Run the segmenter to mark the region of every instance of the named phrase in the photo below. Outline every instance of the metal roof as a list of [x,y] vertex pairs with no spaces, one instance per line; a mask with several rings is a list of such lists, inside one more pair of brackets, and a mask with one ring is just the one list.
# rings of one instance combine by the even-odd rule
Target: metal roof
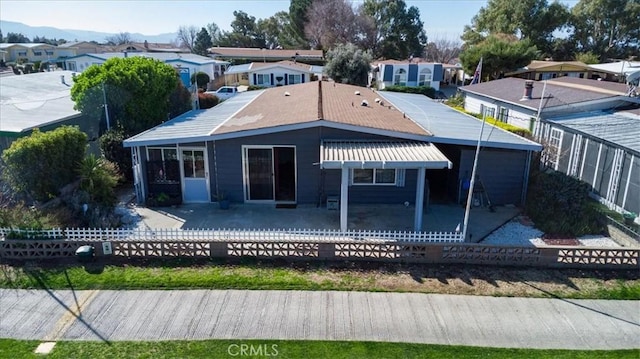
[[[32,74],[15,76],[0,76],[0,132],[18,133],[30,130],[36,127],[40,127],[80,115],[80,112],[74,109],[74,103],[71,99],[70,91],[73,84],[72,71],[55,71],[51,72],[41,72]],[[64,83],[61,81],[64,76]]]
[[[476,146],[479,136],[482,122],[475,118],[455,110],[439,102],[434,101],[422,95],[384,91],[377,93],[394,105],[398,110],[404,113],[415,122],[433,135],[428,140],[434,143],[443,143]],[[487,123],[483,131],[482,146],[487,147],[539,151],[543,149],[541,145]]]
[[439,169],[452,168],[452,163],[436,146],[430,143],[414,141],[385,141],[363,140],[358,141],[330,140],[324,140],[321,144],[321,155],[320,166],[325,169],[348,168],[418,168]]
[[244,73],[249,72],[253,63],[248,63],[244,64],[231,66],[229,66],[225,72],[226,75],[231,74]]
[[183,114],[167,122],[125,140],[123,145],[126,147],[167,144],[170,140],[171,143],[184,143],[210,140],[213,133],[217,128],[261,94],[265,91],[261,90],[259,91],[250,91],[241,93],[233,97],[210,109],[204,110],[193,110]]
[[568,116],[551,119],[548,121],[583,133],[593,137],[599,138],[616,145],[640,152],[640,115],[624,112],[609,113],[601,112],[590,115],[574,116]]

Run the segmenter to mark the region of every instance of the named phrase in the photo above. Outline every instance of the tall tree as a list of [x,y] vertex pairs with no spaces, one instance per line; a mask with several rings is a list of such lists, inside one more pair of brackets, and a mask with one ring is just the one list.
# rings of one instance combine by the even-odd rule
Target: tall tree
[[375,37],[374,41],[370,41],[373,46],[372,50],[374,58],[402,59],[406,59],[411,56],[420,57],[427,42],[427,39],[420,16],[418,8],[412,6],[407,9],[404,0],[365,0],[361,9],[361,15],[370,17],[373,20],[369,22],[375,25]]
[[429,42],[425,48],[425,58],[427,61],[436,62],[447,64],[454,59],[458,57],[461,51],[461,44],[457,41],[444,38],[438,38],[433,41]]
[[249,15],[243,11],[234,11],[233,14],[235,18],[231,24],[231,32],[224,31],[218,42],[220,46],[241,47],[247,47],[262,48],[266,47],[266,42],[262,35],[258,30],[256,19],[255,17]]
[[130,57],[128,58],[111,58],[100,66],[92,66],[76,77],[71,92],[71,97],[75,104],[76,109],[91,117],[102,117],[104,113],[104,96],[106,95],[111,127],[123,129],[125,135],[130,136],[138,133],[157,125],[166,120],[169,103],[169,97],[176,87],[178,79],[177,73],[171,66],[157,60],[143,57]]
[[640,0],[581,0],[572,8],[572,23],[574,31],[572,37],[575,41],[579,52],[591,52],[599,56],[602,61],[608,58],[625,58],[633,55],[637,56],[640,50]]
[[212,47],[213,45],[210,35],[206,28],[202,27],[195,40],[194,45],[192,52],[204,56],[208,56],[208,49]]
[[481,58],[482,58],[482,79],[497,79],[502,77],[505,73],[516,70],[528,64],[534,59],[538,57],[538,52],[535,46],[531,45],[530,39],[519,40],[512,35],[491,35],[480,43],[469,47],[461,53],[460,58],[465,72],[473,74]]
[[208,32],[212,42],[215,45],[218,41],[222,33],[218,25],[212,22],[206,25],[206,28]]
[[520,39],[528,39],[540,50],[549,56],[552,55],[553,32],[566,27],[569,19],[569,12],[567,7],[557,2],[550,4],[545,0],[522,0],[518,1],[506,0],[489,0],[486,7],[482,7],[472,20],[472,26],[466,26],[462,37],[467,46],[476,44],[484,40],[490,34],[510,34],[516,36]]
[[264,39],[266,48],[273,49],[282,47],[283,41],[283,29],[289,25],[289,17],[288,13],[284,11],[281,11],[276,13],[272,16],[266,19],[259,19],[257,23],[257,28],[261,38]]
[[284,41],[283,46],[287,48],[291,48],[306,49],[310,47],[305,36],[305,26],[308,21],[307,12],[314,0],[291,0],[289,8],[289,14],[290,20],[289,25],[285,28],[283,30],[286,36],[283,36],[282,40]]
[[198,33],[198,29],[194,26],[180,26],[177,33],[177,39],[181,46],[183,46],[189,49],[189,51],[193,52],[195,40]]
[[353,42],[356,38],[358,30],[356,26],[356,15],[350,3],[345,0],[326,0],[324,1],[314,1],[308,10],[307,15],[309,19],[305,26],[305,34],[311,46],[317,49],[330,49],[339,43],[344,43]]
[[368,76],[372,59],[371,54],[367,51],[361,50],[352,43],[338,45],[327,53],[328,62],[325,66],[325,71],[335,82],[346,83],[363,86],[367,84]]
[[108,44],[113,45],[119,45],[128,44],[132,42],[133,40],[130,33],[126,32],[120,32],[120,33],[109,36],[105,38]]

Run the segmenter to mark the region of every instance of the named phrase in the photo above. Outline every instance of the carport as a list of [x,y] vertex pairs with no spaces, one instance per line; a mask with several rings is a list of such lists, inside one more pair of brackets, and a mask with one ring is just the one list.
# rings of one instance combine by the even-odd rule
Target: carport
[[387,141],[365,140],[355,141],[333,140],[324,140],[321,144],[321,156],[320,165],[322,169],[341,169],[340,210],[340,231],[347,231],[348,196],[349,186],[353,184],[353,170],[371,170],[372,177],[376,171],[395,169],[397,176],[403,176],[406,169],[417,169],[417,181],[414,220],[414,231],[421,231],[422,225],[426,169],[452,169],[452,162],[434,145],[428,142],[410,141]]

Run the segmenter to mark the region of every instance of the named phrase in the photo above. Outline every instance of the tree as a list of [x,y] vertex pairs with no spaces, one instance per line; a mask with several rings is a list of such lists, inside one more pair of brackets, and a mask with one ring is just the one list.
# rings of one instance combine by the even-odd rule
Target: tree
[[84,158],[87,144],[87,135],[76,127],[62,126],[51,131],[41,132],[36,129],[30,136],[19,138],[7,149],[2,154],[2,158],[6,166],[3,172],[3,179],[17,192],[26,192],[36,200],[45,201],[57,196],[62,187],[74,181],[78,173],[73,169],[73,164],[77,164]]
[[120,178],[117,166],[113,163],[108,161],[104,158],[95,156],[94,154],[90,154],[81,161],[78,167],[78,172],[80,176],[80,189],[87,192],[90,200],[93,204],[106,207],[111,208],[116,204],[117,200],[114,189]]
[[177,37],[177,41],[183,46],[187,48],[192,52],[194,52],[194,47],[196,38],[198,33],[198,29],[194,26],[180,26],[178,30]]
[[219,98],[216,96],[212,94],[208,94],[201,92],[198,93],[199,108],[202,109],[206,109],[211,108],[215,106],[219,103]]
[[305,26],[305,35],[312,47],[318,49],[330,49],[339,43],[344,43],[353,42],[356,38],[357,33],[356,22],[356,15],[350,3],[345,0],[327,0],[325,1],[314,1],[308,10],[307,15],[309,19]]
[[370,70],[370,64],[372,60],[371,54],[358,48],[353,44],[349,43],[338,45],[327,53],[328,60],[325,69],[327,75],[337,82],[345,83],[363,86],[367,84],[368,78],[368,74]]
[[458,57],[461,51],[461,47],[460,43],[456,41],[443,38],[438,38],[433,41],[428,43],[425,49],[425,58],[427,61],[436,62],[447,64],[454,59]]
[[275,49],[281,47],[284,42],[283,39],[283,31],[289,24],[289,16],[287,12],[281,11],[276,13],[272,16],[266,19],[259,19],[257,22],[257,28],[261,38],[264,39],[265,47],[269,49]]
[[218,41],[221,35],[222,34],[220,29],[217,24],[214,23],[210,23],[206,25],[206,28],[208,32],[211,39],[213,45],[217,44]]
[[7,34],[6,41],[8,43],[29,43],[30,41],[26,36],[20,33],[16,33],[10,32]]
[[427,42],[427,39],[420,16],[418,8],[412,6],[407,9],[404,0],[365,0],[362,6],[360,15],[370,17],[369,24],[374,24],[375,28],[375,39],[369,39],[370,44],[373,45],[372,50],[374,58],[401,59],[406,59],[411,56],[420,57]]
[[532,46],[529,39],[522,40],[518,40],[511,35],[490,35],[487,39],[477,45],[471,46],[461,53],[460,58],[465,72],[470,73],[474,73],[477,65],[482,57],[482,75],[483,79],[496,79],[500,78],[507,72],[513,71],[527,65],[534,59],[538,57],[538,52],[535,46]]
[[157,60],[143,57],[129,57],[127,58],[112,58],[108,60],[101,66],[92,66],[77,76],[71,91],[71,97],[75,104],[75,108],[84,114],[94,118],[103,116],[104,110],[103,96],[106,96],[111,126],[122,129],[125,135],[130,136],[136,134],[159,124],[166,119],[169,102],[169,97],[174,90],[178,79],[177,73],[172,67]]
[[126,32],[120,32],[120,33],[109,36],[105,38],[108,44],[113,45],[119,45],[128,44],[132,42],[133,42],[133,40],[130,33]]
[[578,61],[582,62],[586,64],[598,64],[600,61],[599,56],[591,52],[587,52],[585,53],[580,53],[576,54],[575,60]]
[[206,89],[207,85],[210,81],[210,77],[207,73],[203,72],[199,72],[192,74],[190,80],[191,84],[195,83],[198,88]]
[[266,48],[266,42],[262,35],[258,30],[255,17],[249,15],[243,11],[234,11],[233,14],[235,18],[231,23],[232,30],[228,32],[224,31],[218,42],[218,46],[239,47],[243,47]]
[[314,0],[291,0],[289,8],[289,22],[288,26],[284,28],[283,46],[287,48],[307,49],[309,46],[307,39],[305,37],[305,26],[308,21],[307,12],[313,1]]
[[576,43],[578,51],[585,52],[590,51],[599,56],[602,61],[608,58],[624,58],[634,55],[638,55],[640,48],[640,0],[581,0],[573,7],[571,23],[573,27],[572,37]]
[[167,116],[169,120],[170,119],[178,116],[192,109],[192,94],[182,83],[182,81],[177,81],[177,85],[172,93],[169,98],[169,111]]
[[209,33],[205,27],[202,27],[199,33],[197,34],[192,52],[203,56],[208,56],[208,49],[212,47],[213,45],[211,37]]
[[520,39],[529,39],[531,43],[548,56],[552,55],[553,32],[561,29],[567,25],[569,17],[569,12],[566,6],[554,1],[550,6],[546,0],[523,0],[519,1],[503,0],[489,0],[486,7],[482,7],[478,13],[472,20],[472,25],[465,28],[462,38],[468,46],[477,44],[492,34],[508,34],[513,35]]

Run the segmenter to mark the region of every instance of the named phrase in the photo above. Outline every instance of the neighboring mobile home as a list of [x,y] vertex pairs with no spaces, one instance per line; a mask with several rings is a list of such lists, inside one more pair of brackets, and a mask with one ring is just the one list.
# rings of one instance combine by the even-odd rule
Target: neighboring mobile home
[[[192,111],[126,140],[124,145],[133,149],[136,193],[140,202],[161,192],[179,193],[184,202],[213,202],[223,194],[233,202],[285,205],[308,204],[324,205],[328,199],[340,199],[341,230],[346,230],[347,204],[352,203],[410,203],[415,205],[416,230],[421,230],[423,204],[431,198],[456,201],[460,200],[460,185],[470,174],[481,122],[421,95],[381,92],[365,88],[321,81],[264,90],[244,92],[210,109]],[[525,198],[531,153],[541,149],[540,145],[497,128],[485,131],[478,172],[495,204],[522,204]]]
[[290,85],[309,82],[314,80],[321,76],[322,72],[322,66],[314,66],[286,60],[288,61],[270,62],[256,62],[228,67],[225,73],[225,83],[231,85],[239,85],[267,87],[272,87]]
[[375,63],[372,67],[373,69],[370,75],[370,82],[375,81],[376,88],[381,90],[388,86],[407,86],[412,87],[425,86],[434,88],[436,91],[440,89],[440,82],[443,81],[443,65],[439,63],[403,61],[393,60],[385,60]]

